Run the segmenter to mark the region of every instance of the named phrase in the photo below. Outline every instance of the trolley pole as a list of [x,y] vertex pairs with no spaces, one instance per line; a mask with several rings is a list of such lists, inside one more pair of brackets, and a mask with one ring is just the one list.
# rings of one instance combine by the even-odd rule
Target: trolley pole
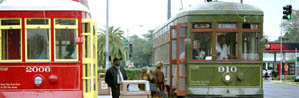
[[105,65],[107,66],[105,66],[107,70],[110,66],[109,59],[110,54],[109,49],[109,0],[106,0],[106,53],[105,51],[106,57],[106,64]]
[[167,8],[168,6],[167,15],[167,20],[171,18],[171,0],[168,0],[168,3]]

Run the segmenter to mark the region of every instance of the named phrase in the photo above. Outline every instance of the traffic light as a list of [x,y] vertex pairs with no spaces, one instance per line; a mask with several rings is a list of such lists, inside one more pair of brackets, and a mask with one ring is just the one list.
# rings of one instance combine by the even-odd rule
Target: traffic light
[[292,5],[287,5],[283,7],[283,19],[287,19],[288,20],[292,19]]
[[133,55],[133,47],[131,42],[129,45],[129,57],[132,57]]

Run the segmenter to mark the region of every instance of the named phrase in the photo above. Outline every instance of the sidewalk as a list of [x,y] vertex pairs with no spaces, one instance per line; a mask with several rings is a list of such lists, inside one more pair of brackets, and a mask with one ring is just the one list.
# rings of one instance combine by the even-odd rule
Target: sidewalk
[[112,96],[110,95],[102,95],[104,96],[100,95],[102,96],[98,96],[98,98],[112,98]]
[[264,80],[264,82],[270,82],[276,84],[285,84],[290,85],[299,86],[299,82],[295,82],[292,80],[286,80],[282,81],[278,80]]

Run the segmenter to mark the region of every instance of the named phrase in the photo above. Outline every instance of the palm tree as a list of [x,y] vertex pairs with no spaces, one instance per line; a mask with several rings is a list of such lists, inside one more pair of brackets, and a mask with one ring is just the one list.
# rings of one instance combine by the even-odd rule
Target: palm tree
[[[110,26],[112,27],[109,27],[109,46],[110,56],[112,57],[108,58],[111,60],[116,57],[119,57],[123,59],[124,60],[126,59],[124,55],[124,53],[127,53],[127,51],[124,51],[124,40],[126,40],[126,39],[123,35],[124,33],[121,29],[120,31],[120,27],[116,28],[114,26]],[[106,50],[106,32],[107,31],[100,29],[100,34],[98,36],[98,55],[99,65],[105,65],[105,56],[104,54]]]

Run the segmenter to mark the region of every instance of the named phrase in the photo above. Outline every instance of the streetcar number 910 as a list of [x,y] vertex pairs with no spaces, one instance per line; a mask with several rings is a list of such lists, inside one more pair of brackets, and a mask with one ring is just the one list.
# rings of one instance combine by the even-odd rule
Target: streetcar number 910
[[29,66],[27,67],[26,68],[26,72],[50,72],[51,70],[52,69],[48,66]]
[[218,72],[237,72],[237,67],[235,66],[219,66],[218,68]]

